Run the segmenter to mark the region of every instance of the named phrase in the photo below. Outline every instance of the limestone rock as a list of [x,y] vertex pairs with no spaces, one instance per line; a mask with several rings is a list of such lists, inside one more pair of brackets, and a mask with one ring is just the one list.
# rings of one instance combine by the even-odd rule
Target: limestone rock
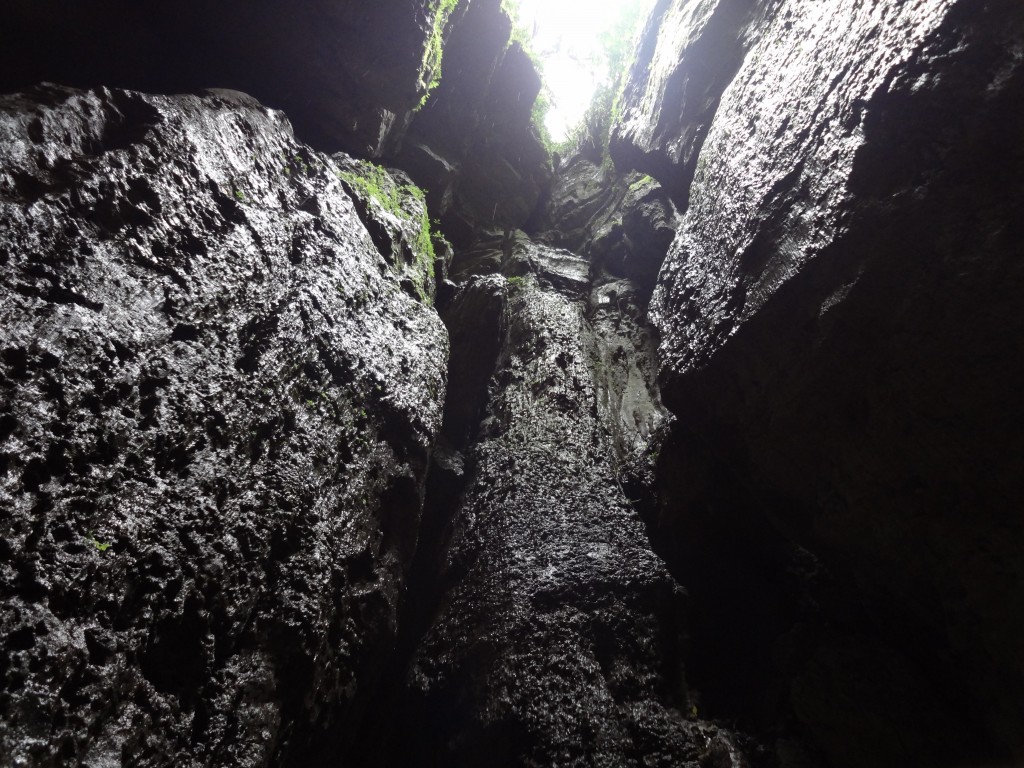
[[[454,339],[452,367],[462,382],[445,409],[453,415],[451,443],[466,455],[464,487],[450,511],[436,611],[430,614],[402,690],[380,706],[399,739],[375,737],[370,744],[389,744],[389,755],[372,754],[380,765],[486,764],[521,765],[695,766],[742,758],[730,733],[694,719],[681,661],[684,618],[682,590],[650,548],[642,522],[624,486],[638,462],[651,460],[668,417],[654,387],[654,345],[624,309],[628,294],[618,303],[606,300],[613,287],[591,291],[585,261],[568,252],[538,245],[518,232],[493,256],[501,271],[464,277],[460,292],[444,313]],[[492,264],[480,254],[473,262]]]
[[616,277],[625,277],[641,288],[644,295],[639,303],[645,307],[678,225],[678,214],[666,191],[652,177],[634,173],[620,173],[609,164],[599,165],[582,153],[565,160],[556,174],[542,213],[534,223],[541,231],[538,240],[583,254],[597,270],[603,270]]
[[408,170],[416,182],[428,190],[428,199],[457,246],[469,246],[483,229],[513,229],[525,226],[551,180],[551,163],[548,153],[531,124],[531,111],[542,84],[536,67],[518,42],[510,42],[511,22],[500,0],[476,0],[461,4],[453,14],[450,33],[445,45],[442,63],[443,76],[437,88],[416,115],[394,163]]
[[303,3],[182,0],[172,6],[150,4],[128,7],[110,0],[91,0],[68,7],[54,0],[13,3],[0,27],[0,44],[8,63],[0,71],[0,93],[21,89],[46,81],[81,87],[114,86],[161,93],[192,92],[210,87],[238,89],[288,114],[300,139],[323,151],[342,150],[363,159],[387,158],[388,164],[405,170],[429,193],[432,216],[445,216],[445,230],[461,242],[469,243],[481,227],[517,228],[525,225],[550,181],[551,169],[547,150],[531,125],[531,109],[542,84],[537,69],[518,42],[510,42],[511,22],[500,0],[317,0]]
[[[666,183],[688,184],[688,209],[658,280],[651,311],[660,332],[665,400],[678,417],[686,456],[663,470],[678,477],[695,455],[710,453],[732,500],[708,508],[740,539],[774,536],[808,551],[856,598],[833,602],[826,593],[817,604],[890,648],[872,665],[858,648],[857,669],[876,668],[877,681],[859,680],[846,691],[857,702],[825,723],[805,684],[803,714],[834,765],[949,764],[959,760],[1001,759],[1024,750],[1019,724],[1024,716],[1024,571],[1021,567],[1024,531],[1019,518],[1024,412],[1016,403],[1024,353],[1019,297],[1024,281],[1020,228],[1024,76],[1018,51],[1024,46],[1024,12],[1018,3],[925,2],[821,3],[787,0],[767,9],[739,59],[714,60],[701,85],[658,93],[663,102],[681,98],[686,121],[666,133],[682,138],[677,166],[654,173]],[[859,743],[877,745],[870,759],[845,751],[835,729],[873,704],[866,690],[884,690],[894,656],[929,683],[892,697],[892,718],[906,717],[904,728],[858,720]],[[738,5],[724,3],[676,3],[673,11],[708,20],[695,27],[666,26],[656,46],[678,45],[680,29],[698,29],[683,48],[697,54],[718,10]],[[945,695],[946,718],[931,721],[942,741],[903,739],[920,711]],[[703,504],[691,502],[687,513],[676,497],[677,540],[693,539]],[[838,669],[844,644],[801,657],[812,667]],[[664,151],[664,141],[633,133],[635,144]],[[691,488],[709,474],[693,469]]]
[[632,168],[657,178],[684,207],[699,155],[723,93],[738,70],[767,13],[779,6],[779,0],[657,0],[643,29],[619,103],[619,112],[610,134],[610,153],[620,167]]
[[285,117],[236,92],[162,98],[117,90],[78,91],[47,86],[0,99],[0,526],[0,632],[2,636],[0,758],[4,765],[268,766],[301,756],[307,742],[325,729],[351,733],[394,643],[398,600],[415,546],[424,478],[444,396],[447,336],[434,311],[401,289],[399,272],[380,255],[343,186],[337,162],[296,142]]
[[435,239],[439,250],[443,250],[446,244],[440,234],[432,234],[424,194],[402,171],[384,168],[370,162],[356,160],[342,154],[334,155],[344,187],[356,203],[357,211],[379,251],[401,275],[403,287],[415,297],[425,301],[433,301],[436,292],[435,263],[440,261],[438,272],[443,273],[446,267],[443,255],[440,259],[435,252]]

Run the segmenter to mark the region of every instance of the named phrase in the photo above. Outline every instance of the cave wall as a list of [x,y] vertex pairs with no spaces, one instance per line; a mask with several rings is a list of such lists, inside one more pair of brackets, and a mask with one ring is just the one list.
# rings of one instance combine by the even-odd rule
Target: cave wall
[[[739,656],[764,654],[764,667],[775,668],[788,648],[790,669],[772,671],[801,722],[825,745],[833,765],[900,764],[900,759],[941,765],[982,758],[988,742],[997,755],[1021,754],[1024,571],[1019,567],[1024,535],[1019,516],[1022,416],[1017,400],[1024,332],[1017,307],[1022,281],[1020,206],[1023,11],[1011,2],[662,3],[654,14],[659,36],[646,39],[624,94],[622,118],[614,130],[615,157],[659,178],[686,211],[660,276],[650,312],[661,337],[663,397],[677,418],[675,449],[662,460],[663,496],[659,536],[687,574],[714,562],[693,538],[732,554],[703,585],[709,594],[746,569],[733,591],[767,594],[770,579],[782,581],[771,599],[814,602],[820,628],[797,642],[779,626],[759,640],[731,647]],[[936,701],[952,715],[931,720],[939,742],[913,744],[914,719]],[[869,721],[882,696],[904,728]],[[755,626],[718,611],[734,635]],[[807,610],[793,608],[792,621],[807,619]]]
[[321,0],[303,3],[183,0],[170,6],[142,6],[117,0],[94,0],[73,4],[13,0],[6,9],[0,39],[6,65],[0,70],[0,93],[21,90],[45,81],[80,87],[116,87],[170,94],[226,87],[246,92],[268,106],[285,111],[302,140],[322,151],[342,150],[363,159],[383,159],[406,170],[429,193],[432,216],[443,217],[450,238],[470,243],[480,228],[522,227],[534,210],[552,174],[548,152],[531,123],[531,109],[542,84],[536,66],[520,44],[512,41],[512,23],[500,0]]
[[454,245],[470,246],[483,231],[501,231],[523,227],[537,208],[551,182],[552,170],[549,154],[532,122],[532,108],[541,88],[541,77],[536,65],[520,43],[512,39],[512,22],[501,0],[475,0],[459,4],[453,13],[443,55],[441,81],[412,120],[408,131],[393,156],[393,161],[410,172],[416,182],[428,190],[431,207]]
[[642,316],[643,294],[628,278],[598,270],[574,253],[539,244],[520,232],[455,260],[451,270],[460,287],[441,312],[453,338],[450,370],[461,382],[450,390],[442,439],[446,446],[445,471],[452,476],[434,553],[436,586],[397,688],[377,702],[381,714],[354,764],[407,766],[579,764],[693,766],[738,759],[746,744],[727,730],[699,719],[685,682],[685,593],[652,550],[635,504],[651,491],[652,466],[669,418],[658,397],[654,340]]
[[609,138],[609,151],[619,168],[638,170],[656,177],[684,205],[699,155],[723,93],[736,74],[750,46],[757,39],[763,25],[780,4],[779,0],[725,0],[721,2],[679,2],[675,0],[656,0],[635,45],[630,73],[623,84]]
[[[824,5],[806,0],[658,0],[640,42],[610,142],[617,169],[575,156],[554,172],[528,118],[540,82],[498,1],[181,5],[174,11],[97,1],[69,8],[17,0],[0,33],[12,65],[0,72],[0,101],[1,476],[3,633],[0,756],[15,765],[540,765],[845,766],[1009,764],[1024,752],[1018,727],[1024,706],[1020,493],[1022,410],[1014,402],[1021,371],[1021,121],[1024,12],[1011,0],[875,0]],[[428,233],[429,217],[439,215],[456,251]],[[42,78],[97,88],[29,87]],[[426,99],[443,41],[442,78]],[[117,85],[192,96],[146,96]]]
[[[170,5],[141,5],[120,0],[93,0],[72,4],[16,0],[5,7],[5,22],[0,39],[7,60],[0,76],[0,91],[13,91],[46,81],[82,87],[111,86],[174,94],[212,87],[237,89],[249,93],[267,105],[285,111],[305,141],[330,151],[341,149],[360,156],[377,156],[402,132],[439,69],[441,44],[452,4],[434,0],[388,0],[366,3],[355,0],[324,0],[306,3],[181,1]],[[389,45],[380,45],[380,34],[387,34]]]
[[[349,157],[320,155],[296,140],[286,117],[235,91],[166,98],[113,89],[87,91],[47,86],[0,98],[0,441],[2,704],[0,760],[4,765],[265,766],[296,758],[321,731],[352,732],[395,641],[398,603],[416,542],[425,476],[444,398],[447,335],[436,314],[408,282],[395,212],[374,222],[346,190]],[[417,237],[426,212],[420,207],[402,223],[409,240]],[[389,231],[395,248],[380,247]]]

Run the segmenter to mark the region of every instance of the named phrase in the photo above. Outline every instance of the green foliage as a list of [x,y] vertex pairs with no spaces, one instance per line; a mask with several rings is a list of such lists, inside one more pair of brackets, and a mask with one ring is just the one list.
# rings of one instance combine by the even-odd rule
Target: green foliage
[[517,43],[533,64],[541,80],[541,89],[531,108],[531,124],[542,143],[549,156],[555,147],[546,124],[546,117],[551,105],[550,92],[544,80],[544,70],[543,63],[532,47],[531,35],[519,18],[517,5],[511,0],[502,0],[501,8],[511,22],[511,32],[507,48]]
[[548,129],[546,123],[547,114],[551,105],[549,93],[546,84],[542,84],[542,88],[538,96],[533,105],[531,113],[531,125],[533,125],[544,147],[549,155],[555,150],[555,146]]
[[102,542],[95,538],[95,534],[87,539],[100,553],[104,553],[111,547],[111,543],[107,542]]
[[519,276],[506,277],[507,282],[513,289],[518,290],[522,290],[526,285],[526,278]]
[[566,139],[557,146],[558,151],[567,154],[579,152],[608,163],[608,145],[611,128],[618,119],[620,111],[620,102],[632,57],[635,38],[649,3],[644,0],[633,0],[624,6],[617,22],[602,33],[600,39],[607,75],[605,80],[596,90],[589,106],[580,123],[572,129]]
[[657,183],[655,179],[648,175],[643,175],[640,179],[630,184],[628,188],[630,192],[637,193],[644,188],[653,185]]
[[398,185],[383,167],[367,162],[358,162],[359,172],[340,171],[338,175],[362,196],[367,198],[371,198],[383,209],[396,216],[404,216],[405,212],[402,207],[403,195],[414,194],[422,200],[423,192],[413,185]]
[[[436,259],[430,222],[425,204],[424,204],[419,233],[414,251],[416,255],[418,271],[424,275],[424,279],[433,283],[435,276],[434,264]],[[420,290],[421,299],[426,300],[425,291],[421,285]]]
[[519,43],[523,49],[532,60],[536,61],[530,46],[530,34],[526,29],[519,16],[517,3],[512,0],[501,0],[500,7],[502,11],[509,19],[511,23],[511,35],[507,45],[509,46],[515,43]]
[[234,194],[235,198],[240,202],[245,202],[246,198],[245,193],[240,190],[235,189]]
[[291,176],[293,172],[299,175],[312,175],[317,171],[323,169],[323,163],[318,158],[309,156],[309,161],[300,154],[295,154],[290,156],[286,153],[281,153],[279,157],[282,162],[282,171],[285,176]]
[[[433,235],[424,192],[414,184],[398,184],[384,168],[369,162],[358,161],[358,171],[340,171],[338,175],[362,197],[371,200],[383,210],[398,218],[407,220],[418,215],[418,230],[415,241],[411,244],[414,257],[413,271],[417,292],[423,301],[428,301],[428,287],[435,279],[434,263],[436,258],[433,241]],[[415,200],[418,205],[412,206],[406,204],[410,199]]]
[[418,111],[424,106],[430,95],[440,82],[442,71],[443,45],[444,30],[448,19],[459,0],[440,0],[439,5],[433,20],[433,24],[426,48],[421,68],[421,77],[430,79],[422,79],[420,84],[425,90],[424,94],[414,111]]

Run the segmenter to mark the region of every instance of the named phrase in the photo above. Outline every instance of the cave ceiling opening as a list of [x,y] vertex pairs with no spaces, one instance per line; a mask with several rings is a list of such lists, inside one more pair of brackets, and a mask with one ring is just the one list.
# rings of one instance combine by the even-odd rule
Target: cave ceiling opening
[[612,83],[618,74],[613,50],[624,46],[630,48],[639,24],[647,15],[652,5],[652,0],[508,0],[511,13],[518,18],[519,26],[541,66],[550,106],[544,121],[553,141],[562,142],[580,121],[598,88]]

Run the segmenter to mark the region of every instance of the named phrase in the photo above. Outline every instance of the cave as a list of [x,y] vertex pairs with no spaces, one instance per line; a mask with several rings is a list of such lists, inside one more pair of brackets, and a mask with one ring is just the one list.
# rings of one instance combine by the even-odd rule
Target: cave
[[337,0],[146,4],[109,0],[11,0],[0,30],[0,765],[16,768],[494,768],[1007,768],[1024,765],[1024,318],[1024,5],[1012,0],[650,0],[619,70],[566,141],[552,142],[538,114],[549,87],[509,0]]

